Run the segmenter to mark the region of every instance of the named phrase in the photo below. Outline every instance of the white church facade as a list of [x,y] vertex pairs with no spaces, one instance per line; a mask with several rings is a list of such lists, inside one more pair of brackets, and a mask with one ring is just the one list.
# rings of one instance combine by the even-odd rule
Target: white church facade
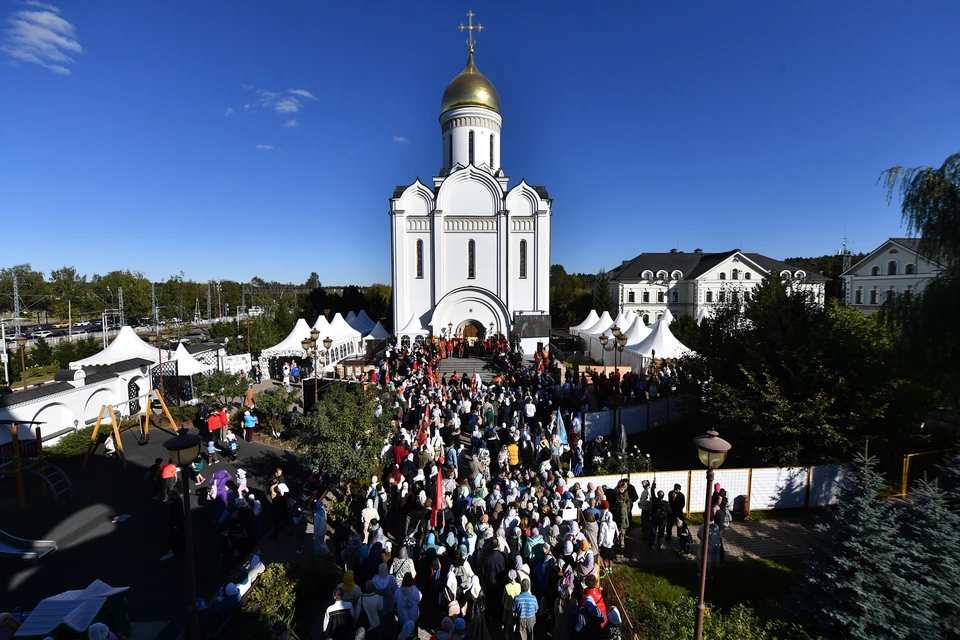
[[[448,84],[443,94],[439,121],[441,130],[442,168],[429,185],[418,179],[408,186],[397,187],[390,201],[394,333],[399,337],[430,335],[485,338],[490,333],[518,339],[520,327],[537,323],[516,323],[519,316],[549,314],[549,296],[551,201],[545,188],[521,182],[511,187],[501,166],[502,118],[500,100],[494,85],[475,67],[472,36],[466,68]],[[526,329],[523,338],[535,338]]]

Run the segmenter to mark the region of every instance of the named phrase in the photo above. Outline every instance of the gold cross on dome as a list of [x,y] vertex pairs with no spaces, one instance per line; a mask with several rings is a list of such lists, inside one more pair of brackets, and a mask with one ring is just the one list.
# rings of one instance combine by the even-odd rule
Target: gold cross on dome
[[468,33],[468,38],[466,42],[470,51],[472,54],[476,41],[473,34],[474,31],[481,32],[484,28],[482,24],[479,24],[475,26],[472,23],[472,18],[476,16],[471,10],[466,14],[468,18],[468,25],[464,26],[461,22],[459,29],[461,32],[466,30]]

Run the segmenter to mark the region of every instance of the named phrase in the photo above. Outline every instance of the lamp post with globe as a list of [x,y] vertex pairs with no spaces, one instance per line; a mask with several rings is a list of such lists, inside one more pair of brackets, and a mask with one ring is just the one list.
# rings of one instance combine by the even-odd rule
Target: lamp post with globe
[[714,478],[714,470],[722,465],[731,447],[730,443],[718,437],[718,432],[711,430],[706,435],[695,438],[694,443],[697,447],[700,460],[707,467],[706,480],[706,493],[703,532],[701,543],[700,572],[700,580],[695,618],[694,640],[702,640],[704,615],[705,611],[705,596],[711,517],[711,489]]
[[181,488],[183,496],[185,548],[185,558],[187,570],[188,623],[189,635],[190,640],[200,640],[200,633],[197,603],[192,526],[190,507],[190,494],[188,484],[188,466],[195,461],[200,452],[201,440],[199,435],[187,433],[188,429],[182,429],[179,435],[164,442],[163,446],[168,450],[171,461],[181,469]]
[[627,336],[616,324],[610,329],[614,339],[613,343],[607,346],[610,342],[610,338],[605,334],[601,335],[599,340],[604,351],[613,351],[615,372],[614,377],[617,382],[615,390],[615,404],[616,426],[618,430],[620,426],[620,412],[619,399],[621,394],[621,390],[619,384],[619,377],[618,364],[619,356],[623,351],[627,343]]

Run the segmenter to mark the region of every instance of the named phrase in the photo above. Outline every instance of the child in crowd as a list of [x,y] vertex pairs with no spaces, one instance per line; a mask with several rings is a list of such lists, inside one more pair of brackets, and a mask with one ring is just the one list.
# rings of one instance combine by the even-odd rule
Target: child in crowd
[[218,463],[218,458],[217,453],[218,451],[214,441],[210,440],[207,444],[207,462],[211,465]]
[[236,478],[238,485],[238,494],[242,497],[244,493],[248,491],[247,482],[247,474],[243,469],[239,468],[236,471]]
[[205,478],[200,473],[204,466],[204,462],[202,457],[198,455],[194,462],[190,466],[191,470],[193,474],[193,479],[194,483],[199,485],[205,481]]

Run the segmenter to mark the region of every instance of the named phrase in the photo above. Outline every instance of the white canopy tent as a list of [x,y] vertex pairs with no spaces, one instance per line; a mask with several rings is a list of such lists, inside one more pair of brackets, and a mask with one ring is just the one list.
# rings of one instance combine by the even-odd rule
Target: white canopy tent
[[335,342],[350,340],[356,340],[361,338],[362,334],[350,325],[340,313],[337,313],[330,323],[331,335]]
[[569,328],[571,332],[577,332],[582,331],[596,324],[599,320],[599,316],[595,310],[591,310],[586,318],[582,322],[577,325]]
[[628,329],[625,333],[627,337],[627,348],[640,344],[645,339],[650,335],[651,329],[643,322],[642,318],[637,317],[633,324]]
[[298,357],[305,357],[305,353],[301,345],[302,341],[309,338],[311,329],[304,319],[298,319],[294,327],[285,339],[275,346],[262,350],[262,356],[270,358],[289,356]]
[[638,344],[632,347],[628,345],[627,350],[647,358],[678,358],[691,352],[691,350],[682,344],[672,333],[669,328],[669,322],[673,315],[666,312],[653,326],[648,336]]
[[613,323],[624,333],[627,331],[635,320],[637,316],[631,313],[627,314],[621,312]]
[[379,322],[375,322],[366,314],[365,310],[359,310],[361,311],[357,314],[356,323],[361,326],[354,326],[363,333],[370,333]]
[[202,363],[195,358],[187,350],[184,343],[180,343],[174,353],[173,360],[177,362],[177,372],[179,376],[193,377],[192,376],[208,372],[213,369],[212,365]]
[[415,314],[412,314],[410,318],[403,328],[396,332],[397,339],[402,343],[404,338],[411,340],[415,340],[419,337],[424,337],[429,334],[428,330],[423,327]]
[[320,332],[319,341],[322,341],[327,337],[332,337],[332,331],[329,323],[326,319],[322,313],[314,324],[312,328]]
[[364,337],[364,341],[368,341],[385,340],[390,338],[391,334],[387,332],[380,322],[377,322],[373,329]]
[[703,320],[709,318],[710,316],[705,307],[700,307],[697,312],[695,319],[697,325],[699,326]]
[[669,326],[676,319],[672,313],[669,309],[666,309],[662,315],[661,318],[666,325]]
[[593,336],[598,336],[610,330],[614,323],[608,312],[604,311],[596,324],[580,332]]
[[140,338],[130,326],[124,326],[113,341],[103,350],[85,359],[69,363],[70,369],[78,369],[89,366],[104,366],[135,358],[141,358],[155,363],[159,361],[157,349]]

